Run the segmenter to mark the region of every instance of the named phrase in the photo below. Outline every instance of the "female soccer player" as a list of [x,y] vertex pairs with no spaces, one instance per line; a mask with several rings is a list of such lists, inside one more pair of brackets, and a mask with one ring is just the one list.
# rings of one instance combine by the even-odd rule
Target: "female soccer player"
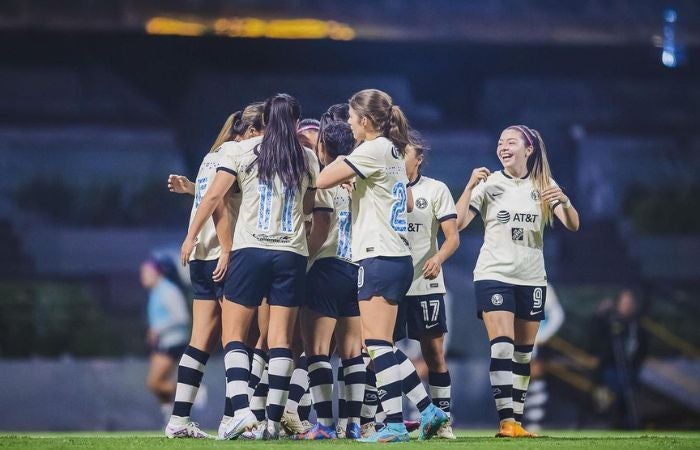
[[552,178],[545,147],[540,133],[523,125],[513,125],[503,131],[498,141],[497,155],[504,169],[494,173],[483,167],[474,170],[468,183],[457,204],[458,217],[457,224],[460,230],[467,226],[477,214],[481,216],[485,227],[484,241],[474,272],[475,290],[478,308],[477,315],[483,319],[491,346],[490,379],[500,420],[499,437],[532,437],[522,426],[521,421],[529,380],[531,354],[540,322],[544,317],[544,306],[546,298],[546,277],[543,253],[543,237],[545,225],[552,224],[554,215],[572,232],[579,229],[579,217],[570,200]]
[[[457,216],[454,201],[447,186],[441,182],[422,175],[421,169],[425,156],[425,146],[417,135],[413,140],[417,143],[407,146],[405,158],[408,177],[414,200],[414,209],[408,215],[408,238],[413,258],[413,282],[404,300],[399,306],[396,329],[394,337],[396,342],[406,337],[420,342],[423,357],[429,370],[430,395],[432,403],[444,411],[449,418],[451,397],[451,381],[444,353],[444,334],[447,330],[444,296],[446,292],[441,266],[458,249],[460,241],[456,223]],[[404,381],[404,391],[422,412],[429,402],[418,376],[412,376]],[[446,422],[437,433],[438,437],[455,439],[450,424]],[[439,249],[437,239],[438,229],[442,229],[445,239]],[[411,362],[405,359],[402,364],[408,366]]]
[[[333,417],[332,402],[333,374],[330,360],[331,340],[335,331],[336,341],[345,374],[345,386],[349,420],[345,436],[356,439],[360,437],[360,411],[364,394],[364,361],[361,355],[362,327],[357,297],[357,265],[351,262],[351,231],[350,194],[344,187],[336,186],[330,189],[317,191],[312,229],[309,237],[310,267],[307,277],[307,293],[305,306],[302,310],[301,321],[309,369],[310,386],[317,415],[317,424],[303,436],[306,440],[337,438]],[[318,151],[321,163],[328,165],[339,156],[349,154],[355,145],[353,135],[348,123],[338,121],[325,124]]]
[[[329,189],[357,177],[352,197],[352,259],[359,263],[358,276],[358,296],[365,343],[377,373],[378,387],[386,392],[381,398],[386,417],[386,427],[371,436],[357,441],[363,442],[406,442],[410,438],[403,422],[401,391],[401,375],[393,345],[393,334],[398,306],[411,284],[413,276],[413,266],[406,236],[407,228],[406,212],[412,208],[412,199],[409,191],[404,158],[406,146],[411,143],[407,121],[401,109],[395,105],[389,95],[379,90],[370,89],[357,92],[350,100],[349,123],[356,141],[362,142],[350,155],[327,166],[319,176],[319,188]],[[432,407],[430,422],[439,427],[447,418],[439,409]]]
[[308,253],[302,215],[312,212],[318,163],[314,152],[300,145],[296,132],[301,110],[297,100],[286,94],[278,94],[266,100],[263,114],[264,136],[236,143],[227,143],[213,182],[198,209],[182,246],[181,257],[183,264],[187,263],[196,241],[196,236],[228,190],[236,183],[242,191],[242,203],[233,239],[233,249],[224,287],[224,301],[222,305],[222,323],[228,384],[227,388],[235,414],[225,433],[224,438],[234,438],[255,426],[257,421],[250,409],[248,396],[249,362],[244,342],[256,309],[266,294],[270,305],[270,319],[268,335],[269,355],[269,390],[267,402],[268,425],[266,435],[269,440],[278,437],[293,365],[290,347],[298,307],[304,294],[306,265]]
[[[204,438],[208,437],[195,423],[189,420],[191,409],[199,388],[206,363],[221,334],[221,315],[222,281],[226,272],[231,248],[232,231],[240,204],[240,195],[236,195],[217,206],[217,230],[212,219],[207,220],[197,237],[197,243],[188,261],[193,294],[192,335],[179,364],[177,389],[173,411],[165,431],[168,437]],[[195,183],[189,182],[186,177],[171,175],[168,180],[169,190],[179,193],[191,193],[195,197],[190,219],[191,223],[202,200],[216,173],[222,143],[251,138],[261,134],[263,103],[254,103],[233,114],[228,118],[209,152],[201,163]],[[233,414],[227,401],[221,430]],[[216,233],[221,235],[221,243]]]

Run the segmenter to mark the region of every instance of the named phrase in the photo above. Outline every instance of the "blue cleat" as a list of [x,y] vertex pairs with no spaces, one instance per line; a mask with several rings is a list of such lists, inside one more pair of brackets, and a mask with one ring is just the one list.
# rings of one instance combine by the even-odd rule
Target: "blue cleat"
[[430,404],[421,414],[421,419],[420,423],[419,436],[419,440],[427,440],[436,435],[442,425],[449,422],[449,419],[442,409],[437,408],[434,404]]
[[408,431],[403,423],[388,423],[379,431],[366,438],[357,439],[356,442],[367,443],[383,443],[406,442],[410,442],[410,437]]
[[348,439],[358,439],[362,438],[361,429],[359,425],[359,424],[350,422],[352,423],[349,423],[346,429],[345,437]]
[[334,425],[330,426],[324,426],[320,423],[316,423],[310,430],[303,434],[303,440],[314,440],[333,439],[337,439],[337,437]]

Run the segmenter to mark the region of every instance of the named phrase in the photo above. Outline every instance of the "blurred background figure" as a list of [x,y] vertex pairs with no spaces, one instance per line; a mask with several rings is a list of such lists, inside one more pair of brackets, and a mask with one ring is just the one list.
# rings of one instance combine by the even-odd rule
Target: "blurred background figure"
[[546,365],[549,354],[547,344],[550,338],[556,334],[563,324],[565,319],[565,314],[557,295],[552,285],[547,283],[547,300],[545,304],[545,319],[541,322],[536,338],[531,365],[531,379],[525,405],[523,420],[526,428],[532,431],[540,431],[546,415],[546,409],[549,398],[549,393],[546,376]]
[[176,269],[173,263],[166,259],[158,259],[152,258],[142,263],[140,270],[140,277],[142,286],[149,291],[147,308],[148,322],[148,328],[146,340],[151,351],[150,362],[146,383],[148,387],[157,398],[161,406],[161,411],[166,422],[170,416],[176,387],[174,376],[177,365],[188,342],[190,331],[189,326],[191,322],[186,300],[183,290],[175,281],[179,281]]
[[604,308],[598,313],[592,330],[593,348],[599,359],[597,378],[612,395],[607,412],[613,428],[621,428],[636,429],[640,427],[640,422],[637,395],[640,371],[648,351],[648,335],[640,323],[640,306],[635,293],[632,289],[623,289],[617,295],[609,308]]

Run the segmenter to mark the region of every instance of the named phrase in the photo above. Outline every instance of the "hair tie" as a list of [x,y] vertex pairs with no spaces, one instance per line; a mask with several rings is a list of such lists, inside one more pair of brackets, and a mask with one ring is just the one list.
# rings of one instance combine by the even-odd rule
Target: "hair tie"
[[307,125],[297,130],[297,133],[300,133],[308,130],[319,131],[319,127],[315,125]]
[[530,146],[534,147],[533,141],[530,135],[529,129],[526,126],[522,125],[514,125],[509,128],[513,128],[517,129],[522,132],[525,136]]

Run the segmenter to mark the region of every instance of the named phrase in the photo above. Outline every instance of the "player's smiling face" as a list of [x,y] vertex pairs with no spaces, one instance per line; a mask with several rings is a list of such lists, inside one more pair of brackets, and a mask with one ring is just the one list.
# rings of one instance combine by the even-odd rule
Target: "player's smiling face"
[[499,139],[497,149],[497,155],[504,168],[511,169],[515,172],[519,172],[523,170],[527,167],[527,160],[532,151],[532,147],[527,145],[523,137],[521,132],[515,129],[509,128],[503,131]]

